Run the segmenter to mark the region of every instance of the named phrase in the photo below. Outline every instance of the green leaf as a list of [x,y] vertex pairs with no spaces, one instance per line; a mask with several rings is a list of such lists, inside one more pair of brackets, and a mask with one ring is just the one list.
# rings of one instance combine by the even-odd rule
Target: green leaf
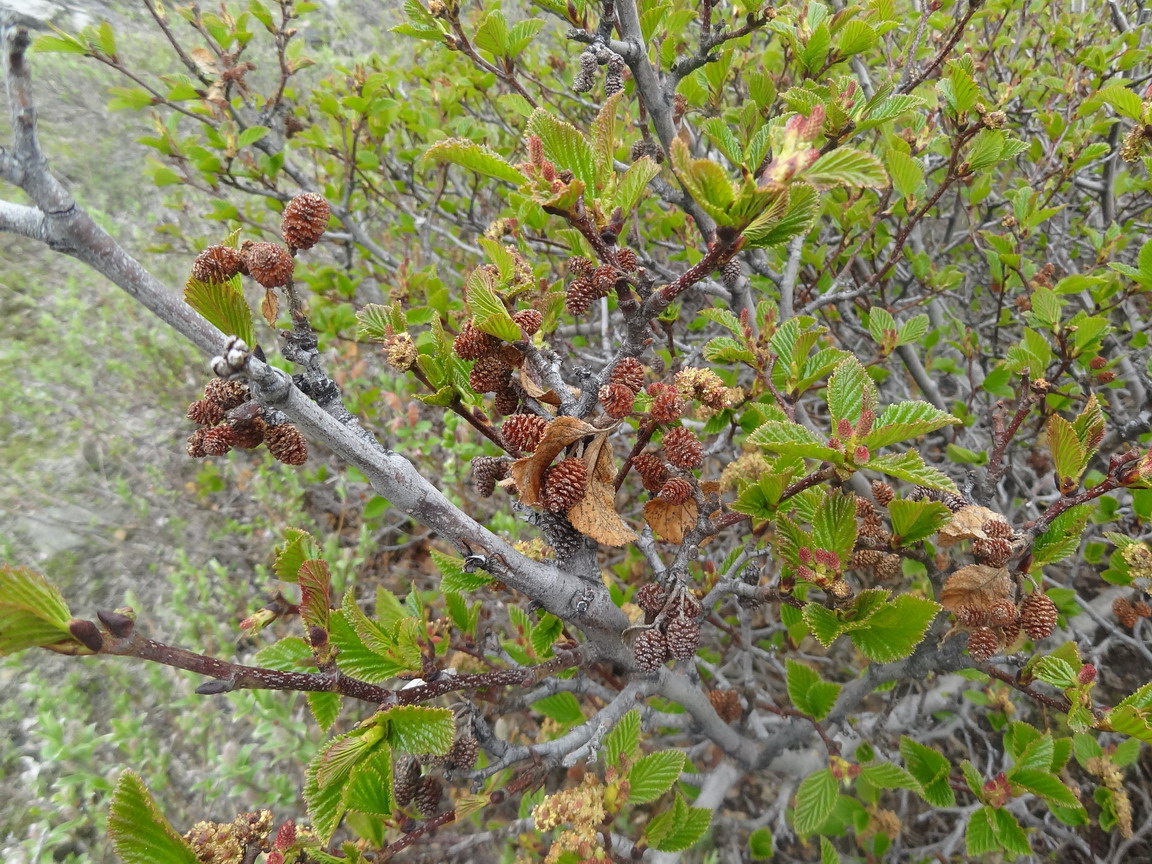
[[842,453],[821,442],[805,427],[791,421],[774,421],[770,420],[760,426],[748,436],[748,442],[781,454],[838,462],[842,460]]
[[970,816],[968,822],[966,830],[966,846],[970,856],[981,856],[989,853],[1001,851],[1002,847],[994,827],[993,807],[984,806]]
[[935,750],[919,743],[906,736],[901,736],[900,751],[909,772],[921,786],[922,796],[928,803],[938,807],[950,807],[955,805],[955,795],[949,783],[951,765],[948,759]]
[[646,755],[635,763],[627,775],[630,787],[629,803],[640,804],[649,803],[659,798],[674,786],[683,770],[686,757],[683,752],[676,750],[667,750]]
[[771,858],[773,854],[773,836],[771,831],[767,826],[753,830],[749,836],[749,854],[753,860],[765,860]]
[[448,138],[434,144],[425,151],[423,159],[444,163],[452,163],[483,175],[515,184],[519,186],[527,182],[527,177],[518,169],[504,160],[500,155],[486,146],[461,138]]
[[323,731],[327,732],[335,722],[339,715],[342,704],[342,697],[339,693],[317,692],[308,692],[306,696],[309,706],[317,723]]
[[617,185],[614,202],[614,206],[620,208],[625,218],[635,209],[648,185],[660,172],[660,167],[651,157],[645,156],[632,163],[619,179]]
[[871,459],[864,467],[911,483],[945,491],[957,492],[954,482],[941,472],[926,465],[918,452],[914,450],[909,450],[903,453],[886,455]]
[[482,572],[468,573],[464,572],[464,563],[462,559],[449,556],[434,549],[430,551],[430,556],[442,576],[441,589],[446,592],[468,593],[493,582],[493,577]]
[[796,802],[793,814],[793,827],[799,835],[809,835],[816,832],[832,814],[838,798],[838,789],[837,782],[830,769],[823,769],[810,775],[802,781],[796,795]]
[[224,334],[237,336],[251,348],[256,345],[252,312],[241,291],[240,276],[235,276],[230,282],[215,284],[189,278],[184,294],[185,301]]
[[801,175],[804,180],[820,188],[829,188],[839,185],[854,187],[882,188],[887,185],[888,180],[881,162],[872,154],[849,147],[840,147],[826,153]]
[[897,545],[909,545],[934,534],[951,519],[952,513],[943,503],[924,500],[895,499],[888,504],[888,510],[893,532],[893,542]]
[[811,716],[818,721],[823,720],[834,705],[842,686],[838,683],[823,681],[818,672],[806,665],[789,658],[786,662],[788,695],[793,705],[799,710]]
[[936,430],[948,425],[962,423],[958,418],[923,401],[907,401],[887,405],[864,443],[871,451],[899,442],[912,439]]
[[327,563],[320,559],[310,559],[302,563],[298,572],[298,581],[301,592],[301,600],[299,605],[301,618],[306,626],[328,629],[330,602],[330,575]]
[[846,419],[855,426],[858,422],[864,409],[875,411],[878,399],[876,386],[856,356],[848,355],[836,366],[828,383],[827,396],[829,408],[832,418],[833,430],[840,420]]
[[387,723],[387,740],[395,747],[408,753],[442,755],[451,747],[455,734],[455,724],[453,712],[449,709],[410,705],[393,707],[377,714],[378,722]]
[[1070,422],[1058,415],[1051,415],[1046,426],[1047,441],[1059,480],[1061,484],[1068,480],[1078,482],[1087,464],[1087,456],[1076,430]]
[[1133,91],[1122,85],[1111,85],[1100,90],[1082,103],[1079,110],[1080,115],[1084,116],[1096,110],[1102,105],[1110,105],[1119,115],[1132,120],[1140,120],[1143,113],[1143,107],[1140,97]]
[[384,730],[378,726],[369,726],[332,738],[314,757],[311,765],[315,770],[316,781],[320,787],[325,787],[343,780],[360,761],[365,758],[382,739]]
[[343,797],[344,785],[339,783],[320,784],[317,779],[317,772],[320,764],[319,757],[324,751],[310,762],[306,775],[304,794],[312,827],[316,832],[322,842],[326,844],[331,838],[343,817],[346,809]]
[[948,78],[940,80],[937,84],[937,88],[954,114],[960,114],[971,109],[976,103],[979,98],[979,90],[972,77],[963,67],[953,64]]
[[632,759],[638,749],[640,726],[640,714],[638,709],[632,709],[624,715],[616,725],[604,738],[604,752],[608,765],[620,765],[622,758]]
[[38,53],[68,53],[86,55],[91,52],[86,43],[61,31],[57,31],[60,35],[56,36],[50,35],[40,35],[32,42],[31,50]]
[[9,655],[28,648],[74,641],[69,629],[72,616],[60,592],[40,574],[28,568],[0,565],[0,656]]
[[466,280],[465,291],[468,307],[475,317],[477,325],[482,331],[505,341],[512,342],[519,341],[522,337],[521,330],[508,312],[503,302],[497,294],[494,279],[490,271],[484,267],[476,267]]
[[711,809],[687,806],[681,796],[677,795],[673,808],[657,815],[649,823],[645,831],[645,835],[651,847],[664,852],[678,852],[689,848],[697,843],[706,833],[711,822],[712,814]]
[[860,777],[879,789],[907,789],[920,792],[920,784],[907,770],[900,766],[889,762],[878,762],[861,766]]
[[354,768],[343,791],[343,799],[348,809],[376,816],[389,816],[393,811],[393,775],[390,748],[377,748],[368,758]]
[[877,41],[877,35],[875,29],[868,23],[857,18],[853,18],[844,23],[840,31],[837,52],[840,57],[846,57],[869,50]]
[[273,569],[279,579],[288,582],[296,582],[301,565],[308,559],[317,559],[320,555],[320,547],[312,536],[308,532],[294,528],[289,528],[284,531],[285,541],[282,546],[277,547]]
[[848,629],[848,625],[835,612],[817,603],[807,603],[803,611],[803,619],[808,625],[813,635],[824,647],[828,647],[844,632]]
[[173,828],[161,812],[139,776],[131,771],[123,771],[112,796],[108,819],[108,831],[116,851],[125,864],[197,864],[198,860],[191,847]]
[[368,649],[358,636],[341,611],[332,612],[329,619],[330,639],[333,645],[339,649],[337,665],[344,674],[372,683],[381,683],[402,673],[420,671],[420,664],[418,652],[413,662],[405,662],[402,656],[385,657]]
[[834,492],[824,495],[812,520],[813,537],[818,547],[836,553],[842,567],[846,565],[854,550],[857,534],[857,524],[855,512],[855,496]]
[[849,636],[856,647],[869,659],[879,662],[891,662],[909,656],[922,640],[930,624],[942,607],[934,601],[905,593],[879,609],[868,618],[866,624],[850,632]]
[[241,132],[238,137],[237,142],[239,148],[244,148],[250,146],[263,138],[271,131],[269,127],[263,126],[251,126]]
[[1057,516],[1043,533],[1037,537],[1032,550],[1033,566],[1041,566],[1063,560],[1079,549],[1085,527],[1097,509],[1097,502],[1091,501],[1070,508]]
[[[702,123],[700,128],[712,143],[734,167],[742,163],[743,150],[731,129],[730,125],[721,117],[712,117]],[[754,170],[757,165],[746,166]]]
[[898,334],[897,345],[904,345],[919,342],[930,330],[930,321],[927,314],[920,314],[909,319],[900,327]]
[[596,189],[596,165],[594,152],[585,135],[570,124],[557,118],[541,108],[537,108],[529,119],[527,126],[527,134],[536,135],[541,139],[546,157],[555,163],[557,167],[570,170],[576,179],[582,182],[587,189],[592,190]]
[[575,695],[569,692],[563,691],[551,695],[532,703],[534,709],[563,725],[571,725],[585,720],[580,704]]
[[886,167],[894,188],[901,197],[907,199],[915,198],[920,192],[924,184],[924,172],[920,162],[899,149],[889,148],[886,153]]
[[1008,778],[1011,783],[1021,789],[1036,795],[1050,803],[1065,807],[1076,808],[1080,806],[1080,802],[1073,793],[1071,789],[1062,782],[1053,773],[1037,770],[1014,770],[1009,773]]
[[815,187],[802,182],[794,181],[787,189],[787,209],[777,220],[755,220],[743,231],[747,247],[765,248],[782,244],[787,242],[797,235],[807,232],[813,224],[820,207],[820,198]]
[[362,338],[371,339],[382,341],[395,334],[406,330],[406,324],[403,313],[398,303],[387,306],[376,304],[367,304],[356,313],[359,324],[359,333]]

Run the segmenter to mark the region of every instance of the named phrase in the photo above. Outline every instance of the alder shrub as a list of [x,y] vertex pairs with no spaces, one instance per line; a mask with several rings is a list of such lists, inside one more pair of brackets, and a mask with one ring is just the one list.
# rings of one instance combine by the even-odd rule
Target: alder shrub
[[[363,518],[396,511],[429,535],[439,582],[429,590],[406,579],[334,590],[321,538],[294,528],[270,552],[277,580],[236,625],[236,657],[212,657],[166,643],[127,610],[70,610],[48,575],[12,565],[0,570],[0,650],[122,656],[200,673],[203,696],[254,688],[301,691],[325,735],[295,812],[220,814],[173,827],[130,764],[120,776],[108,817],[112,842],[125,862],[307,862],[409,860],[716,861],[1138,860],[1152,852],[1146,741],[1152,741],[1148,582],[1152,578],[1149,305],[1152,241],[1144,241],[1152,112],[1143,8],[1125,0],[1096,5],[884,0],[771,5],[711,0],[547,0],[513,3],[408,0],[370,35],[383,48],[346,55],[316,4],[251,0],[214,8],[146,3],[155,38],[147,65],[120,48],[109,24],[36,38],[10,24],[3,35],[13,143],[0,157],[0,175],[27,198],[0,204],[0,226],[88,262],[205,351],[204,395],[187,410],[190,458],[250,461],[258,471],[339,470],[367,489]],[[159,283],[91,219],[47,168],[52,143],[37,141],[31,74],[39,51],[79,54],[123,76],[109,107],[125,113],[173,210],[214,219],[211,237],[161,222],[156,245],[183,256],[190,275],[181,291]],[[471,487],[452,480],[458,463],[471,462]]]

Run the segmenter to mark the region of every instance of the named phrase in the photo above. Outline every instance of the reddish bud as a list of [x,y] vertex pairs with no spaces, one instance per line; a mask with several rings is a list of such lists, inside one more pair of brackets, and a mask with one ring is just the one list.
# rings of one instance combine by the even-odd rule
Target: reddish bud
[[1095,666],[1090,664],[1084,664],[1078,674],[1078,680],[1081,685],[1086,685],[1091,683],[1096,680],[1097,674],[1097,670]]
[[810,548],[806,546],[802,546],[798,551],[798,557],[801,562],[805,564],[810,564],[813,559],[812,552]]
[[1099,370],[1104,368],[1107,364],[1106,358],[1097,356],[1092,358],[1089,365],[1092,370]]
[[94,623],[85,619],[72,619],[69,623],[69,631],[73,637],[94,653],[99,653],[103,646],[103,639]]
[[858,464],[867,463],[870,459],[870,451],[865,445],[855,447],[853,457],[855,462]]
[[134,619],[129,616],[118,611],[98,610],[97,616],[111,634],[119,638],[125,638],[131,635],[134,627]]
[[853,437],[854,432],[853,427],[850,421],[846,419],[842,419],[837,422],[836,430],[837,436],[843,439],[849,439]]

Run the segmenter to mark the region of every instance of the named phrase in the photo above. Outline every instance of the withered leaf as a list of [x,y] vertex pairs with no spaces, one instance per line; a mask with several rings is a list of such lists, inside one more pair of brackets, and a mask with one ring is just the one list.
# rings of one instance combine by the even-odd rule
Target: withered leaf
[[534,507],[541,507],[540,494],[544,473],[556,456],[571,444],[591,434],[597,434],[602,431],[579,419],[570,417],[558,417],[549,424],[540,443],[534,452],[527,456],[513,462],[510,471],[511,476],[520,491],[520,499],[523,504]]
[[263,300],[261,304],[261,314],[270,327],[274,327],[279,313],[279,299],[274,289],[266,289]]
[[674,544],[682,543],[686,533],[697,524],[698,509],[695,500],[691,499],[681,503],[676,503],[660,498],[654,498],[646,503],[644,507],[645,519],[659,537]]
[[574,528],[602,544],[613,546],[620,546],[637,539],[637,535],[625,524],[614,508],[615,490],[613,483],[616,471],[612,453],[612,447],[608,437],[611,430],[604,430],[585,447],[584,457],[588,470],[588,490],[584,498],[568,511],[568,518]]
[[[528,363],[524,363],[520,368],[520,381],[527,395],[544,404],[558,407],[562,403],[559,395],[552,389],[545,390],[540,383],[533,375]],[[575,398],[579,398],[579,391],[574,391]]]
[[946,609],[954,612],[963,606],[974,606],[985,609],[998,599],[1012,599],[1014,584],[1007,568],[996,568],[978,564],[970,564],[956,571],[946,579],[939,598],[940,604]]
[[982,528],[987,521],[1005,521],[1002,515],[985,507],[974,505],[970,505],[962,508],[953,515],[951,520],[941,528],[938,534],[939,546],[950,546],[966,539],[987,539],[987,535]]

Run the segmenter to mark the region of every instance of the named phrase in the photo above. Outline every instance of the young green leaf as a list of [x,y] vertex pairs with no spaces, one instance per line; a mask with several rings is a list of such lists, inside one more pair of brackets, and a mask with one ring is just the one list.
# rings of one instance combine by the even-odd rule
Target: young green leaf
[[874,155],[849,147],[840,147],[826,153],[801,175],[803,179],[819,188],[829,188],[840,185],[852,187],[864,187],[881,188],[887,185],[888,181],[883,165]]
[[387,740],[395,747],[408,753],[442,755],[451,747],[455,736],[455,724],[453,712],[449,709],[410,705],[392,707],[376,715],[378,722],[387,724]]
[[273,569],[279,579],[289,582],[296,582],[298,577],[299,569],[306,560],[319,558],[321,550],[317,542],[308,532],[294,528],[287,528],[285,532],[285,543],[277,549]]
[[27,648],[74,641],[69,629],[71,614],[59,591],[41,575],[28,568],[0,565],[0,656],[16,653]]
[[921,786],[922,796],[928,803],[938,807],[950,807],[955,805],[955,795],[949,783],[951,765],[947,758],[935,750],[917,742],[907,736],[901,736],[900,751],[909,772]]
[[466,139],[458,138],[448,138],[434,144],[425,151],[423,159],[430,161],[455,164],[485,176],[519,185],[526,183],[528,178],[518,169],[504,160],[500,155],[485,146]]
[[375,750],[371,755],[352,770],[343,792],[343,799],[348,809],[376,816],[389,816],[393,810],[393,777],[391,753],[390,748],[382,747]]
[[915,791],[920,791],[920,784],[907,770],[900,766],[889,762],[876,762],[861,766],[860,777],[879,789],[907,789]]
[[649,823],[645,831],[645,835],[653,849],[664,852],[678,852],[692,847],[704,836],[711,822],[712,810],[705,808],[688,806],[678,794],[673,808],[657,815]]
[[961,423],[959,419],[923,401],[905,401],[886,406],[872,430],[865,440],[865,444],[871,451],[899,442],[909,440],[939,429],[946,425]]
[[189,278],[184,294],[185,301],[224,334],[237,336],[251,348],[256,345],[253,314],[241,290],[240,277],[237,276],[225,283],[211,283]]
[[298,573],[298,581],[301,592],[301,600],[299,605],[301,618],[306,626],[328,629],[330,602],[330,575],[327,563],[321,559],[309,559],[301,564]]
[[604,737],[604,752],[608,764],[618,766],[624,758],[633,759],[639,743],[640,719],[640,712],[636,709],[632,709],[624,715],[612,730]]
[[816,436],[805,427],[790,421],[767,421],[749,435],[748,442],[784,455],[798,456],[826,461],[842,461],[843,454],[820,441]]
[[162,861],[166,864],[197,864],[198,860],[191,847],[173,828],[161,812],[139,776],[131,771],[123,771],[112,796],[108,819],[108,831],[116,851],[125,864],[155,864]]
[[957,491],[953,481],[937,469],[927,466],[918,452],[914,450],[909,450],[903,453],[886,455],[871,459],[864,467],[914,484],[951,492]]
[[843,686],[837,683],[824,681],[816,671],[810,667],[790,658],[786,661],[787,685],[789,697],[795,707],[818,721],[823,720],[834,705]]
[[838,784],[830,769],[823,769],[810,775],[802,781],[796,795],[796,801],[793,813],[793,826],[797,833],[803,836],[815,833],[834,811],[838,796]]
[[855,356],[849,355],[836,366],[829,381],[827,395],[828,403],[834,427],[841,420],[847,420],[854,425],[859,421],[862,411],[866,409],[875,411],[878,399],[876,386],[861,363]]
[[679,778],[685,763],[685,754],[677,750],[667,750],[648,754],[637,761],[628,773],[628,779],[630,787],[629,798],[630,803],[639,804],[648,803],[655,800],[672,788]]
[[923,639],[928,627],[941,608],[935,601],[909,594],[903,594],[871,615],[865,624],[851,631],[849,635],[854,645],[869,659],[879,662],[891,662],[908,656]]
[[558,168],[570,170],[586,189],[592,190],[596,189],[596,163],[594,151],[584,134],[568,123],[552,115],[542,108],[537,108],[529,119],[527,125],[527,134],[538,136],[541,140],[545,154]]
[[952,518],[952,512],[943,503],[924,500],[895,499],[888,504],[888,511],[893,533],[893,543],[900,546],[910,545],[934,534]]

